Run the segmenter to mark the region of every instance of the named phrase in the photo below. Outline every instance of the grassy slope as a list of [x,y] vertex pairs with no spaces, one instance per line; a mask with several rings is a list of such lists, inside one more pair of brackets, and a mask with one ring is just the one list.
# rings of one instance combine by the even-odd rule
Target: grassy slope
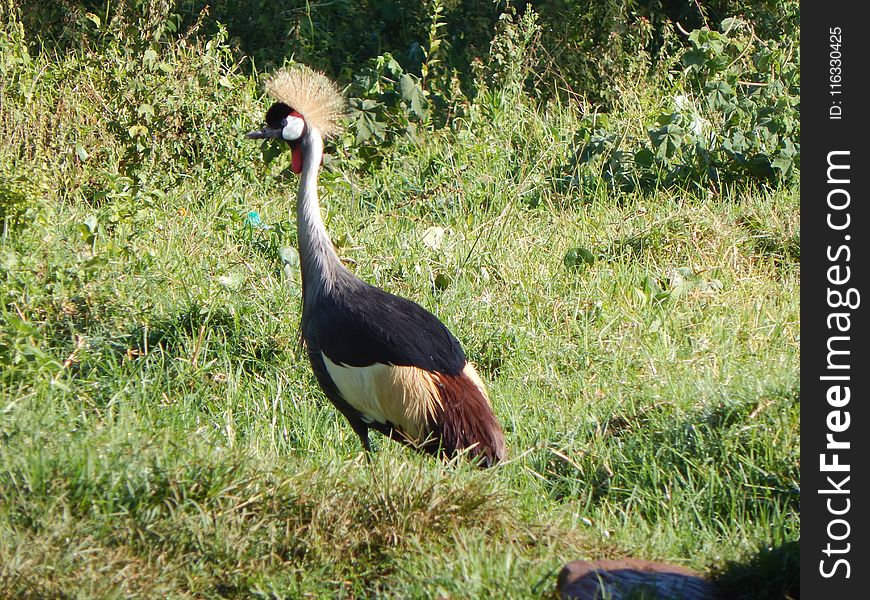
[[[241,134],[262,115],[255,82],[233,73],[220,49],[177,48],[158,58],[174,68],[144,65],[141,89],[117,92],[143,64],[128,65],[129,56],[28,60],[4,37],[3,140],[0,159],[6,227],[1,243],[0,368],[0,597],[247,597],[252,596],[534,597],[552,591],[555,571],[568,559],[632,555],[678,562],[722,576],[750,596],[762,593],[741,577],[754,559],[776,574],[783,566],[764,549],[786,547],[798,538],[799,395],[798,190],[733,188],[716,195],[669,189],[634,195],[561,190],[550,178],[569,157],[576,116],[568,106],[538,112],[516,103],[478,110],[452,133],[433,134],[421,147],[400,147],[368,176],[337,168],[323,176],[324,213],[342,255],[362,278],[421,302],[453,328],[488,384],[514,460],[486,474],[434,461],[381,441],[371,469],[361,461],[356,437],[319,393],[298,345],[299,272],[281,270],[275,250],[292,242],[294,181],[281,175],[287,156],[267,166]],[[576,245],[590,249],[598,260],[579,268],[566,268],[562,256]],[[130,138],[128,126],[142,122],[150,128],[140,153]],[[242,216],[256,209],[273,230],[251,229]],[[423,242],[427,229],[438,226],[447,232],[437,249]],[[137,112],[143,96],[154,98],[155,120]],[[671,295],[655,300],[649,280]],[[96,235],[83,224],[96,216]]]

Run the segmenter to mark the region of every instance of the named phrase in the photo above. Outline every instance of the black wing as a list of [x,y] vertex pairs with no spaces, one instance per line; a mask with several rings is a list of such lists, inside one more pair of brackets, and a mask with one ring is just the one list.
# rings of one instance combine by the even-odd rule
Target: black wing
[[320,295],[314,307],[305,307],[304,334],[310,349],[322,350],[331,361],[350,366],[366,366],[376,363],[418,367],[430,371],[454,375],[460,373],[466,364],[466,357],[458,341],[436,317],[416,303],[357,280],[351,284]]

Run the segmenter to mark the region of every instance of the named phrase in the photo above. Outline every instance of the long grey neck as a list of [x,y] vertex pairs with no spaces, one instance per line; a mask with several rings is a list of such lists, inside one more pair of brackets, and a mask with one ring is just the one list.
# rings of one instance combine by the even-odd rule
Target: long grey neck
[[304,299],[308,299],[325,291],[331,290],[338,274],[343,268],[335,252],[321,216],[317,188],[318,174],[323,154],[323,142],[321,134],[316,128],[309,126],[305,135],[297,150],[303,152],[303,166],[298,189],[297,214],[297,230]]

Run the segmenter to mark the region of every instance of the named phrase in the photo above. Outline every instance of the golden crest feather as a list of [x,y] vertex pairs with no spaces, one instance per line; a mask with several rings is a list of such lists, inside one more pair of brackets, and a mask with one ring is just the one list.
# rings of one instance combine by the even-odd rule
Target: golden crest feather
[[302,65],[296,65],[288,69],[281,69],[266,82],[265,89],[274,99],[289,106],[301,114],[307,123],[316,128],[326,137],[330,137],[340,132],[342,127],[341,120],[345,114],[345,102],[336,84],[323,74]]

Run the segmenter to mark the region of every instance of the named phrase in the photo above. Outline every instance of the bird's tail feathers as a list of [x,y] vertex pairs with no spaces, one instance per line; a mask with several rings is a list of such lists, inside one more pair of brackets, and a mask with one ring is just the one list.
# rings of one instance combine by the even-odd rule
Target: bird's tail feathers
[[444,452],[450,455],[461,453],[480,461],[481,466],[490,467],[504,460],[506,456],[506,448],[503,432],[493,412],[483,389],[472,379],[463,372],[457,376],[439,376],[441,387],[444,409],[435,427]]

